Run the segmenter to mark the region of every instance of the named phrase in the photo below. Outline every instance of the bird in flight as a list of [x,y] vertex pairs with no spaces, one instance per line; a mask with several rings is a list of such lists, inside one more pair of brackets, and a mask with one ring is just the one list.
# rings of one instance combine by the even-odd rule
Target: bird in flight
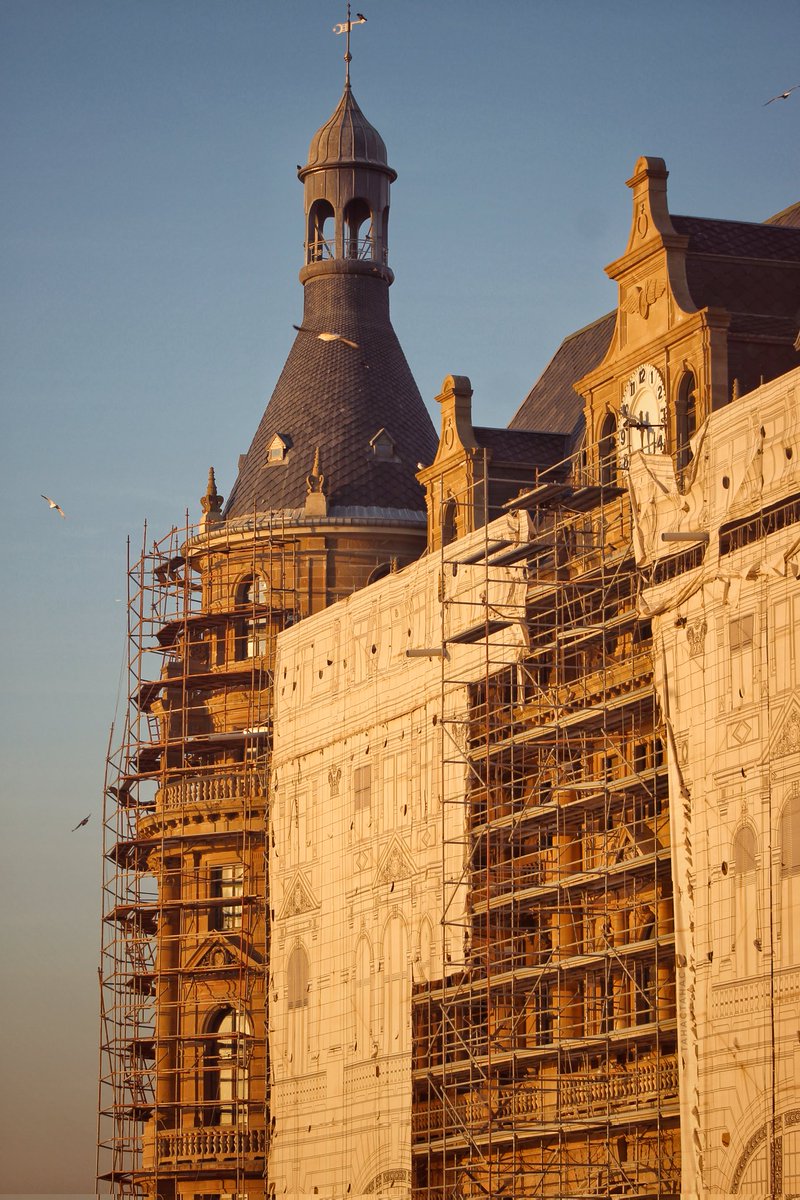
[[42,498],[48,503],[50,509],[56,511],[62,518],[66,518],[66,515],[60,505],[56,501],[41,493]]
[[74,832],[83,827],[87,825],[89,821],[92,814],[90,813],[79,822],[70,832]]
[[327,342],[331,342],[338,341],[354,349],[359,349],[358,343],[344,337],[343,335],[326,331],[318,332],[311,330],[306,327],[297,325],[293,325],[294,329],[300,332],[313,334],[320,340]]
[[777,100],[783,100],[788,99],[792,92],[800,88],[800,84],[794,85],[786,90],[774,96],[764,103],[765,106]]

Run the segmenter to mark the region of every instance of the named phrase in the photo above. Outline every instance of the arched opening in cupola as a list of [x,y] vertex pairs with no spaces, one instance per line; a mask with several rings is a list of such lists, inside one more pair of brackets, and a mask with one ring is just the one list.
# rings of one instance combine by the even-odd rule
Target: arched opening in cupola
[[333,207],[327,200],[319,199],[314,202],[309,210],[308,219],[307,254],[306,259],[307,263],[319,262],[335,256],[335,235],[334,231],[335,215]]
[[345,206],[344,219],[346,246],[346,256],[351,258],[366,259],[373,259],[373,238],[372,215],[369,205],[362,198],[354,198]]

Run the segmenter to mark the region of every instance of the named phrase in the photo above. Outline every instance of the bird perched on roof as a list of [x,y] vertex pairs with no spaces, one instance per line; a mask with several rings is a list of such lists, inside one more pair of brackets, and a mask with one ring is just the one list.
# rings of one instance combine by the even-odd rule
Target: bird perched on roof
[[74,832],[83,827],[87,825],[89,821],[92,814],[90,813],[79,822],[70,832]]
[[337,333],[326,331],[317,332],[303,326],[293,325],[293,328],[298,331],[315,335],[320,340],[327,342],[338,341],[354,349],[360,348],[357,343]]
[[60,505],[56,501],[41,493],[41,496],[48,504],[51,510],[55,510],[62,518],[66,518],[66,515]]
[[777,100],[789,98],[792,92],[800,88],[800,84],[794,85],[786,90],[774,96],[764,103],[765,106]]

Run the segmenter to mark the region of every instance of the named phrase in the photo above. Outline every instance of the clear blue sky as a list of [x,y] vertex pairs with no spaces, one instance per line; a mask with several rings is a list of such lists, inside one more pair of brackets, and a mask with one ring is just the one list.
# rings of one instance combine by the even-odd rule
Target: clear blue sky
[[[301,309],[302,191],[294,170],[342,92],[344,46],[330,31],[345,9],[336,0],[1,0],[0,25],[3,192],[0,206],[2,426],[2,709],[4,1072],[0,1192],[91,1191],[95,1132],[102,766],[124,647],[125,537],[139,545],[145,517],[155,537],[198,510],[210,463],[225,495],[285,359]],[[460,0],[364,0],[369,23],[353,32],[353,93],[386,142],[399,178],[393,189],[391,243],[393,321],[424,397],[431,402],[447,372],[470,375],[480,423],[506,424],[564,335],[611,309],[616,299],[602,268],[624,249],[630,216],[626,179],[642,152],[666,158],[673,212],[760,220],[799,199],[800,93],[765,108],[764,100],[800,80],[800,11],[796,1],[680,0],[658,5],[642,0],[508,0],[500,6]],[[65,522],[47,509],[39,493],[54,495],[69,515]],[[85,830],[69,831],[88,812],[95,814]]]

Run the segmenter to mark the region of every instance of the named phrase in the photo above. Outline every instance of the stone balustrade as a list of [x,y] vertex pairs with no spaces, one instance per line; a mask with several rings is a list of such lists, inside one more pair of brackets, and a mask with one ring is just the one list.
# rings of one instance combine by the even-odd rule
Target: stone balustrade
[[[633,1105],[676,1097],[678,1089],[678,1065],[676,1056],[667,1056],[651,1062],[640,1063],[636,1069],[622,1070],[594,1079],[586,1075],[561,1078],[558,1111],[563,1115],[591,1114],[608,1109],[615,1110]],[[553,1113],[557,1109],[553,1103]]]
[[178,809],[194,804],[203,805],[231,801],[240,801],[248,797],[262,798],[265,793],[262,781],[252,774],[246,776],[239,772],[224,773],[187,779],[161,788],[157,794],[157,807],[163,810]]
[[231,1126],[220,1126],[162,1132],[158,1137],[158,1156],[160,1161],[168,1160],[189,1159],[196,1161],[214,1161],[247,1157],[265,1157],[267,1148],[267,1132],[264,1128],[242,1129]]
[[[446,1126],[450,1132],[480,1131],[492,1123],[499,1127],[522,1118],[550,1122],[566,1117],[597,1115],[644,1104],[655,1105],[678,1097],[678,1065],[676,1056],[667,1056],[658,1061],[641,1063],[635,1068],[597,1075],[564,1075],[557,1081],[551,1077],[538,1088],[533,1081],[514,1088],[494,1088],[459,1094],[446,1104]],[[417,1140],[444,1136],[443,1109],[440,1099],[416,1106],[412,1119],[412,1129]]]

